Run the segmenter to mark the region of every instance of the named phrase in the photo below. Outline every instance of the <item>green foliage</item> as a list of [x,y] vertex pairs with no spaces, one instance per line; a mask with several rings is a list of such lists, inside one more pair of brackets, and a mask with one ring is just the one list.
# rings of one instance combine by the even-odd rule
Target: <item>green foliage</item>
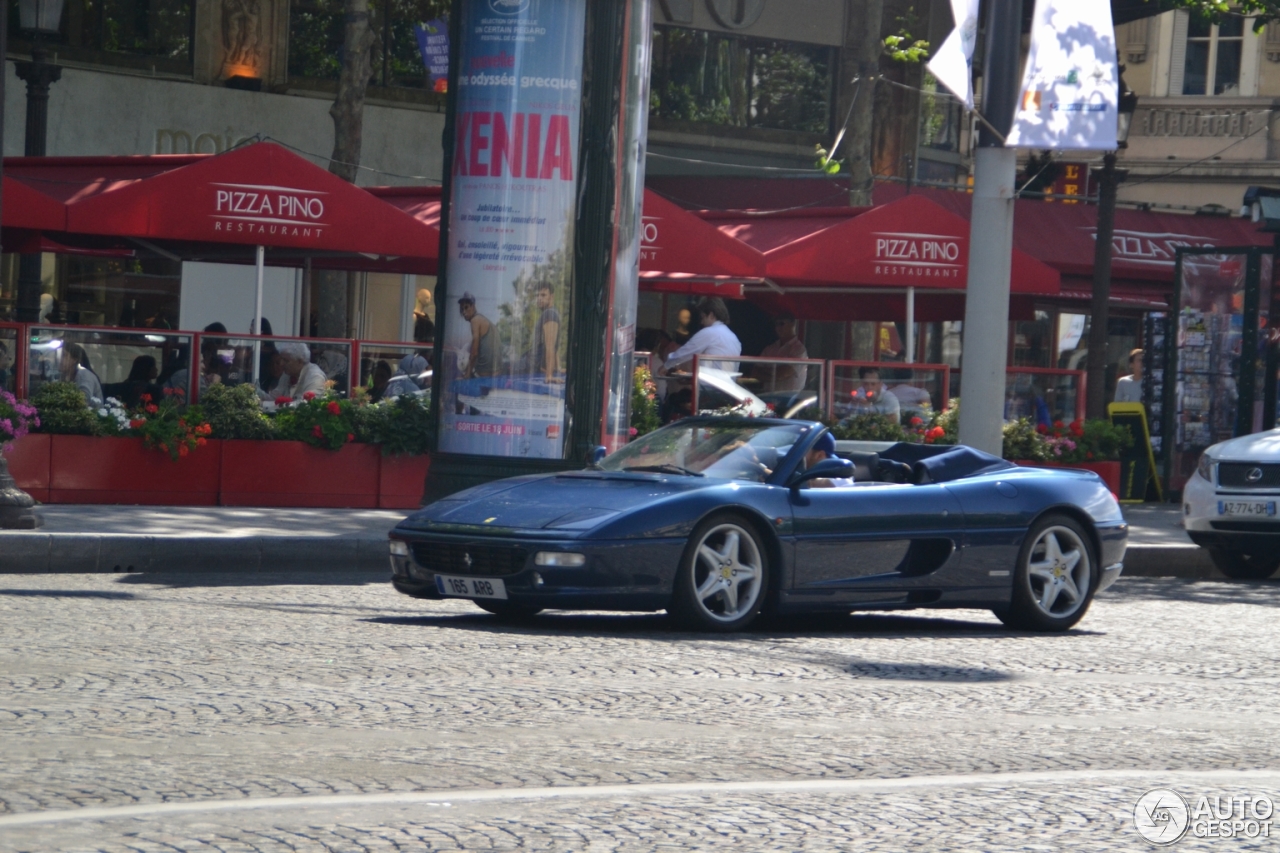
[[280,438],[288,440],[299,440],[317,447],[337,450],[355,439],[356,420],[354,404],[348,400],[339,400],[329,396],[317,397],[292,404],[278,411],[275,419],[276,435]]
[[1003,442],[1002,457],[1008,460],[1023,461],[1049,461],[1052,455],[1042,435],[1038,432],[1034,423],[1029,418],[1023,418],[1005,424],[1003,428]]
[[839,173],[844,161],[833,159],[830,152],[820,144],[815,145],[815,168],[829,175],[834,175]]
[[263,440],[273,438],[273,421],[263,414],[254,385],[247,383],[232,386],[218,383],[209,386],[201,395],[201,403],[214,438],[229,439]]
[[846,418],[831,427],[832,433],[839,440],[882,441],[898,442],[915,440],[910,433],[899,424],[893,421],[889,416],[877,413],[867,413]]
[[178,397],[167,395],[158,403],[152,401],[150,395],[142,395],[142,404],[133,413],[133,418],[129,423],[130,432],[142,438],[145,446],[167,453],[175,461],[206,444],[211,429],[204,419],[200,405],[184,406]]
[[1225,16],[1236,15],[1255,18],[1254,30],[1260,32],[1270,20],[1280,19],[1280,0],[1236,0],[1236,2],[1225,2],[1225,0],[1168,0],[1159,7],[1161,11],[1171,8],[1184,9],[1206,20],[1217,23]]
[[73,383],[57,381],[43,384],[29,402],[38,410],[41,422],[39,431],[44,433],[68,435],[101,435],[98,416],[89,407],[84,393]]
[[425,395],[401,395],[373,405],[354,407],[357,441],[381,445],[383,455],[422,455],[428,452],[432,422],[430,415],[430,398]]
[[918,63],[929,57],[930,43],[924,40],[913,39],[910,33],[905,30],[896,35],[890,35],[884,39],[886,54],[895,61],[910,63]]
[[657,389],[648,367],[640,366],[635,370],[632,390],[630,424],[632,437],[642,436],[657,429],[660,425],[659,408],[657,397]]

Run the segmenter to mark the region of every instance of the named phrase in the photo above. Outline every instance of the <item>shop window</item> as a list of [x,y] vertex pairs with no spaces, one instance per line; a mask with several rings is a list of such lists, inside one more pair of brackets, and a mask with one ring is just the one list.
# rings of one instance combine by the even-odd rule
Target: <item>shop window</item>
[[[424,23],[442,18],[448,11],[450,4],[447,0],[387,0],[370,4],[372,28],[375,36],[373,86],[433,90],[435,85],[427,71],[419,46],[416,28]],[[296,0],[290,6],[288,74],[292,80],[336,81],[339,77],[344,33],[342,0]]]
[[1032,321],[1017,321],[1013,323],[1011,339],[1012,351],[1010,363],[1013,366],[1038,367],[1051,367],[1050,345],[1051,335],[1050,314],[1046,311],[1036,310]]
[[[92,64],[118,65],[178,74],[190,74],[192,69],[191,48],[194,32],[193,0],[66,0],[59,35],[46,41],[60,59]],[[10,50],[26,53],[30,50],[28,35],[20,29],[18,3],[9,3]]]
[[1185,30],[1185,36],[1180,32],[1175,32],[1175,42],[1181,41],[1185,52],[1180,58],[1175,47],[1172,72],[1175,79],[1180,75],[1180,86],[1171,86],[1171,92],[1186,95],[1216,95],[1237,96],[1241,94],[1241,82],[1246,24],[1252,24],[1244,18],[1224,16],[1220,23],[1214,25],[1203,19],[1182,13],[1177,21],[1176,30]]
[[803,325],[802,336],[808,356],[815,359],[836,360],[844,358],[844,333],[846,324],[838,322],[825,322],[806,320]]
[[677,27],[655,27],[653,37],[651,112],[653,118],[739,127],[768,128],[827,134],[831,123],[835,53],[830,47],[734,36]]
[[933,75],[926,72],[922,86],[924,93],[920,100],[920,126],[919,147],[944,152],[959,153],[964,117],[962,105],[949,92],[942,90]]

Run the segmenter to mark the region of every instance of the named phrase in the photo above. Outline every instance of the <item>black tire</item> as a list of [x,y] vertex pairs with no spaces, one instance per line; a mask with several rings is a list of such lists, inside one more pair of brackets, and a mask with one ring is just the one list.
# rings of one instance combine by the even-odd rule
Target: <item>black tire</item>
[[501,600],[473,599],[473,603],[480,608],[507,621],[521,621],[533,618],[543,610],[543,608],[530,605],[523,605]]
[[670,612],[684,627],[693,630],[728,633],[744,629],[758,618],[768,598],[770,578],[769,552],[751,523],[740,515],[725,513],[713,516],[700,523],[691,534],[677,574]]
[[1207,548],[1211,559],[1217,569],[1228,578],[1239,580],[1262,580],[1271,577],[1280,566],[1280,556],[1263,556],[1255,554],[1251,555],[1219,548]]
[[1014,574],[1012,600],[1009,609],[992,611],[1009,627],[1035,631],[1065,631],[1077,624],[1087,611],[1098,584],[1101,569],[1092,538],[1081,524],[1068,516],[1049,515],[1040,519],[1029,529],[1019,554]]

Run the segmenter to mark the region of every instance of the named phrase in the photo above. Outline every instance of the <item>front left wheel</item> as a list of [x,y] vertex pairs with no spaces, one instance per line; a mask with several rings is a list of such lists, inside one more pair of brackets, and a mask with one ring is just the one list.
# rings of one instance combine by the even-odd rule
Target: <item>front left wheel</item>
[[700,524],[690,536],[676,580],[671,612],[685,626],[695,630],[729,632],[743,629],[758,617],[765,603],[769,580],[769,568],[767,550],[752,525],[739,515],[725,514],[711,517]]
[[1038,521],[1029,531],[1018,558],[1011,604],[1007,610],[996,611],[996,615],[1008,626],[1025,630],[1044,631],[1065,631],[1078,623],[1088,609],[1099,575],[1098,562],[1090,536],[1078,522],[1067,516],[1049,515]]
[[1240,580],[1262,580],[1271,577],[1280,566],[1280,556],[1270,555],[1246,554],[1219,548],[1212,547],[1207,549],[1210,557],[1216,568],[1228,578]]

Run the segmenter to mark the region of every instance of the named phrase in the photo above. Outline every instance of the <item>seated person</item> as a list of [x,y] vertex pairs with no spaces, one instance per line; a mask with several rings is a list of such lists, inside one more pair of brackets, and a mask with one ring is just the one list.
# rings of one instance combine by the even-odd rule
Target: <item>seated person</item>
[[849,415],[854,417],[867,414],[879,414],[885,416],[894,423],[899,423],[901,406],[897,397],[889,393],[881,379],[880,368],[873,366],[859,367],[860,387],[851,394],[853,407]]
[[392,369],[388,362],[379,360],[374,366],[369,387],[369,397],[372,402],[380,402],[384,397],[392,377]]
[[[830,458],[836,458],[836,440],[831,432],[827,431],[822,434],[814,445],[806,454],[804,461],[804,470],[808,470],[823,460]],[[816,478],[808,482],[811,487],[820,488],[840,488],[854,486],[855,482],[853,478]]]
[[104,398],[100,380],[94,372],[83,363],[87,361],[86,353],[79,344],[68,342],[63,344],[60,363],[61,380],[75,384],[85,395],[90,404],[99,404]]
[[272,393],[274,399],[287,396],[295,401],[302,400],[308,392],[321,397],[327,392],[326,377],[322,369],[310,361],[310,349],[305,343],[294,341],[287,341],[279,344],[277,348],[282,363],[283,371],[280,381]]

